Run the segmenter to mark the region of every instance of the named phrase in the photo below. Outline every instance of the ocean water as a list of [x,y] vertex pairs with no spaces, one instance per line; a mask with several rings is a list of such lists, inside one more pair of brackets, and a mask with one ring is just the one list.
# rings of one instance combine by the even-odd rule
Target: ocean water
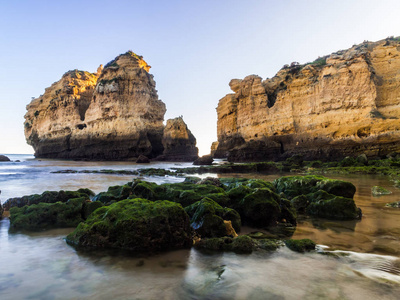
[[[81,252],[66,244],[64,238],[72,229],[61,229],[30,233],[10,233],[8,218],[0,220],[0,299],[248,299],[398,299],[400,294],[400,210],[385,208],[385,203],[399,200],[400,193],[385,176],[328,176],[353,182],[358,189],[354,199],[363,212],[363,219],[359,221],[335,221],[312,218],[301,218],[293,238],[311,238],[319,244],[319,248],[330,256],[317,253],[298,254],[283,247],[273,253],[259,252],[248,255],[231,253],[205,254],[194,249],[175,251],[153,256],[133,256],[125,252],[107,251]],[[83,162],[48,160],[36,160],[26,155],[9,155],[14,162],[0,163],[0,200],[50,190],[90,188],[97,192],[106,190],[108,186],[125,183],[132,180],[136,176],[96,174],[55,174],[50,172],[68,169],[80,170],[121,169],[131,170],[147,167],[169,168],[191,166],[187,163],[153,163],[149,165],[139,165],[127,162]],[[373,184],[383,186],[391,190],[393,194],[377,198],[370,195]],[[281,175],[241,174],[224,174],[219,176],[255,177],[272,180]],[[151,177],[143,179],[158,182],[180,182],[182,178],[166,177]],[[252,228],[244,228],[243,232],[252,231]]]

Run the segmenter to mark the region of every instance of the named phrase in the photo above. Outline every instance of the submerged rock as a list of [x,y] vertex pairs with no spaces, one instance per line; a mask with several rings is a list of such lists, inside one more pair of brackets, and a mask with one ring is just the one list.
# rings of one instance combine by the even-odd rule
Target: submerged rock
[[74,246],[93,247],[116,248],[126,249],[136,252],[154,252],[191,247],[192,243],[192,233],[188,216],[179,204],[168,201],[152,201],[138,198],[124,200],[96,210],[86,221],[79,224],[75,231],[67,236],[66,241]]
[[373,186],[371,189],[372,195],[375,197],[386,195],[392,194],[392,192],[382,187],[378,186]]
[[274,251],[284,244],[280,241],[275,239],[256,239],[252,238],[248,235],[241,235],[236,238],[224,237],[218,238],[214,238],[202,239],[195,244],[195,248],[203,250],[214,251],[232,251],[241,254],[249,254],[257,250]]
[[316,243],[313,241],[309,239],[302,239],[298,240],[294,239],[284,240],[286,246],[290,249],[294,251],[303,253],[303,252],[315,250],[316,246]]

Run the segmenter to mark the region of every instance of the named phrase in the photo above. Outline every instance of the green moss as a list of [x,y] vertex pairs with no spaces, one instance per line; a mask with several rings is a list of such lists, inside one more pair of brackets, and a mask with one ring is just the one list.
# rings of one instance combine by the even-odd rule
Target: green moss
[[322,190],[307,195],[310,203],[306,209],[306,213],[312,215],[324,218],[344,220],[359,219],[361,216],[361,211],[357,208],[353,199],[337,196],[328,193]]
[[36,194],[13,198],[8,199],[3,205],[8,209],[15,207],[22,207],[26,205],[30,205],[42,203],[52,203],[61,202],[66,203],[69,199],[76,198],[84,197],[89,200],[89,194],[91,195],[94,193],[88,189],[81,189],[77,191],[66,191],[62,190],[57,192],[58,191],[46,191],[41,194]]
[[188,216],[179,204],[168,201],[151,201],[137,198],[119,201],[109,206],[104,206],[95,210],[85,222],[80,223],[74,232],[67,236],[67,242],[76,246],[98,247],[119,248],[128,249],[137,252],[144,252],[163,251],[188,247],[192,246],[191,232],[189,220]]
[[236,252],[237,253],[252,253],[253,249],[254,251],[257,245],[255,241],[248,236],[244,235],[240,236],[236,237],[238,238],[233,239],[232,246],[232,251]]
[[280,219],[280,215],[281,211],[279,203],[280,203],[280,197],[269,189],[264,188],[262,189],[256,189],[251,193],[246,196],[240,201],[239,206],[239,213],[242,215],[245,222],[254,226],[259,227],[264,227],[269,226],[275,224]]
[[400,201],[398,201],[396,202],[388,203],[384,206],[389,207],[396,208],[400,208]]
[[273,182],[278,193],[283,193],[289,200],[297,196],[311,193],[315,192],[319,190],[323,190],[335,195],[349,198],[353,198],[356,190],[355,186],[349,182],[338,180],[329,179],[325,177],[321,176],[313,175],[309,175],[305,176],[285,176],[277,179]]
[[378,186],[373,186],[371,189],[372,195],[375,197],[386,195],[392,194],[392,192],[382,187]]
[[191,225],[196,231],[199,234],[203,237],[220,237],[228,235],[226,229],[223,219],[232,221],[232,225],[240,230],[240,223],[241,225],[240,217],[238,213],[231,209],[223,208],[216,202],[209,198],[205,198],[185,208],[185,210],[190,217],[191,221]]
[[316,244],[312,240],[308,239],[302,239],[298,240],[294,239],[290,239],[285,241],[286,246],[293,251],[299,252],[303,253],[303,252],[315,250]]
[[82,210],[83,204],[88,200],[84,197],[71,199],[65,203],[60,202],[52,203],[42,203],[25,206],[21,208],[15,207],[11,208],[10,213],[10,228],[18,230],[36,230],[52,228],[69,227],[75,227],[83,220],[82,215]]
[[98,201],[108,205],[112,201],[118,201],[126,199],[133,194],[133,190],[131,186],[127,184],[120,186],[112,186],[108,188],[107,192],[102,192],[96,195],[92,200],[94,201]]
[[256,250],[273,251],[282,246],[282,242],[278,240],[272,239],[254,239],[247,235],[242,235],[235,238],[226,237],[218,238],[213,238],[203,239],[199,242],[195,244],[196,248],[204,250],[219,251],[231,251],[235,252],[239,254],[249,254]]

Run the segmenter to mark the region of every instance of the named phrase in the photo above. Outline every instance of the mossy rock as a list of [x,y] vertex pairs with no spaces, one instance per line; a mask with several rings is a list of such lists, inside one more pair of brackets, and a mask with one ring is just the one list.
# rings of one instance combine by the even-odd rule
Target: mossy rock
[[227,231],[223,220],[228,220],[232,221],[232,225],[235,230],[239,231],[241,223],[239,214],[232,209],[226,208],[221,207],[218,203],[209,198],[203,198],[202,200],[195,203],[191,205],[186,207],[185,210],[188,214],[191,221],[191,225],[201,237],[221,237],[227,235]]
[[400,208],[400,201],[396,201],[398,202],[387,203],[385,206],[387,207],[396,208]]
[[349,198],[353,198],[356,191],[355,187],[352,183],[344,181],[331,179],[322,176],[310,175],[305,176],[286,176],[276,179],[273,183],[276,189],[276,193],[283,193],[289,200],[297,196],[304,195],[315,192],[319,190],[323,190],[334,195]]
[[83,207],[88,198],[82,197],[80,198],[74,198],[69,200],[65,203],[61,202],[51,203],[43,203],[27,205],[20,208],[16,207],[11,208],[10,213],[10,228],[18,230],[37,230],[53,228],[76,227],[79,223],[83,221],[82,212],[83,214]]
[[253,191],[250,187],[242,185],[240,185],[236,187],[231,189],[227,192],[227,194],[230,199],[230,204],[233,208],[237,208],[240,207],[240,203],[245,197],[253,192]]
[[316,244],[316,243],[309,239],[290,239],[284,241],[286,246],[293,251],[303,253],[307,251],[311,251],[315,250]]
[[181,205],[170,201],[153,201],[138,198],[136,199],[127,199],[114,203],[109,206],[104,206],[95,210],[85,222],[80,223],[73,233],[69,234],[66,239],[68,243],[78,246],[99,248],[97,247],[127,249],[136,252],[156,252],[174,249],[189,248],[192,244],[192,231],[190,227],[189,217],[183,209]]
[[77,191],[63,191],[65,190],[57,191],[46,191],[41,194],[36,194],[13,198],[8,199],[4,204],[4,208],[9,211],[13,207],[22,207],[26,205],[30,205],[42,203],[52,203],[61,202],[65,203],[70,199],[83,197],[87,199],[94,194],[91,190],[87,189],[80,189]]
[[[157,187],[156,191],[156,195],[157,199],[167,200],[179,203],[184,207],[188,206],[206,197],[214,197],[218,202],[217,197],[223,201],[227,200],[226,196],[222,198],[219,196],[213,196],[213,194],[224,194],[225,192],[223,188],[212,185],[206,184],[179,183],[178,183],[172,184],[163,184]],[[225,203],[220,203],[223,205]]]
[[256,250],[273,251],[282,246],[282,242],[278,240],[274,239],[254,239],[247,235],[242,235],[235,238],[226,237],[202,239],[194,245],[198,249],[210,251],[231,251],[240,254],[249,254]]
[[281,211],[280,204],[280,197],[274,192],[267,188],[263,188],[261,189],[256,189],[251,193],[247,195],[240,201],[239,206],[239,213],[243,216],[242,220],[251,225],[258,227],[265,227],[275,225],[280,218]]
[[108,188],[107,192],[102,192],[93,197],[92,201],[98,201],[104,204],[108,205],[113,201],[118,201],[126,199],[131,195],[133,194],[132,188],[130,185],[126,184],[125,185],[119,186],[112,186]]
[[343,220],[347,220],[358,219],[361,217],[361,210],[357,208],[353,199],[337,196],[328,193],[320,189],[318,192],[308,194],[307,197],[310,204],[307,206],[306,211],[307,214],[323,218]]
[[392,194],[392,192],[382,187],[378,186],[373,186],[371,189],[372,194],[374,197],[378,197],[380,196]]
[[150,200],[156,200],[157,197],[156,190],[158,186],[156,183],[148,182],[139,180],[135,180],[132,185],[132,194],[129,198],[142,198]]
[[82,212],[82,217],[85,221],[89,216],[91,214],[97,209],[103,206],[103,203],[102,203],[98,201],[86,201],[83,203]]

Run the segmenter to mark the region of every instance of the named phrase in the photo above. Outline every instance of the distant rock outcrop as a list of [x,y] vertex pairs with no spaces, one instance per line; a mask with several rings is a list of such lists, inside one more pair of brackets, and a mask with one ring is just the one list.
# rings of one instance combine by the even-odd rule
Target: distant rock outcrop
[[[164,127],[163,122],[166,109],[165,105],[158,97],[153,76],[148,73],[150,66],[144,61],[142,57],[132,52],[128,51],[107,64],[99,67],[96,73],[75,70],[65,73],[61,79],[45,90],[44,94],[30,103],[27,107],[27,112],[25,116],[25,135],[28,143],[34,147],[36,157],[47,158],[105,160],[121,160],[135,158],[143,155],[151,159],[163,154],[164,150],[163,142]],[[179,158],[193,155],[195,146],[188,146],[184,149],[174,148],[175,153],[174,157],[170,155],[170,146],[166,140],[166,157]],[[190,143],[196,142],[193,136],[188,130]]]
[[163,159],[167,160],[178,161],[193,161],[198,158],[198,149],[196,146],[196,139],[188,128],[186,124],[180,116],[176,118],[167,120],[163,135],[162,143],[164,148]]
[[11,160],[7,157],[8,156],[3,155],[0,155],[0,162],[7,162]]
[[284,66],[272,79],[262,80],[260,76],[250,75],[242,80],[232,79],[229,85],[234,93],[227,95],[219,101],[217,110],[218,116],[218,145],[213,157],[227,157],[231,161],[269,160],[284,159],[298,153],[306,159],[333,159],[348,156],[354,156],[364,153],[369,157],[382,156],[400,149],[400,38],[390,38],[378,42],[366,42],[318,59],[314,62],[303,65],[296,63]]

